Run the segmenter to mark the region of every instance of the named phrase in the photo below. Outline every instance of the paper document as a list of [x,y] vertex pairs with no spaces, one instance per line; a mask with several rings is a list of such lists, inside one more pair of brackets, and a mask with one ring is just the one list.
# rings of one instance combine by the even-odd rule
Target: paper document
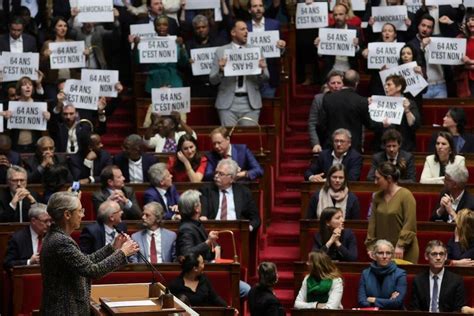
[[137,300],[135,301],[126,301],[110,302],[106,302],[107,305],[112,308],[119,307],[124,307],[143,306],[152,306],[156,305],[153,301],[149,300]]

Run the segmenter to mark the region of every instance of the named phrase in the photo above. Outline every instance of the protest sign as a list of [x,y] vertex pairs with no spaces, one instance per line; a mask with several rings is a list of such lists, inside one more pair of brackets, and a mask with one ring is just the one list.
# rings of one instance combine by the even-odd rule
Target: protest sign
[[65,104],[73,104],[77,108],[89,110],[98,110],[98,103],[100,87],[100,84],[96,82],[84,82],[80,80],[70,79],[66,81],[64,87],[64,93],[66,97]]
[[191,49],[190,52],[193,63],[191,64],[192,68],[192,72],[194,76],[205,75],[209,75],[211,70],[217,47],[211,47],[209,48]]
[[[0,117],[0,133],[3,133],[4,131],[4,121],[3,117]],[[3,104],[0,103],[0,112],[3,112]]]
[[350,56],[352,57],[355,56],[355,47],[353,44],[354,38],[356,38],[356,30],[327,28],[323,28],[319,30],[319,34],[320,42],[318,46],[318,54],[323,55]]
[[[364,0],[353,0],[351,5],[353,11],[365,11],[366,7],[366,1]],[[334,7],[335,6],[337,1],[335,0],[330,0],[329,3],[329,10],[332,11],[333,11]]]
[[76,8],[78,5],[78,0],[69,0],[70,7],[72,8]]
[[324,27],[328,26],[328,6],[326,2],[314,2],[310,4],[300,3],[297,4],[296,17],[296,29],[310,29]]
[[465,7],[474,7],[474,0],[464,0],[463,3]]
[[43,116],[43,112],[47,111],[47,102],[30,102],[10,101],[8,104],[8,110],[12,112],[12,116],[8,119],[7,124],[7,129],[23,129],[32,130],[47,131],[47,120]]
[[85,67],[85,57],[84,53],[85,49],[85,45],[84,41],[71,41],[67,42],[49,42],[49,49],[51,50],[50,61],[51,69],[60,69],[77,68],[81,68]]
[[220,8],[221,4],[220,0],[186,0],[186,4],[185,9],[188,10],[198,10],[205,9]]
[[158,37],[156,31],[155,31],[153,23],[150,23],[146,24],[131,24],[130,27],[130,34],[138,36],[141,40],[148,38],[151,38]]
[[382,122],[386,119],[391,124],[400,125],[403,117],[404,111],[403,105],[404,97],[374,96],[371,97],[371,102],[369,105],[369,111],[371,119],[377,122]]
[[13,53],[4,51],[1,56],[2,64],[1,62],[3,77],[3,82],[16,81],[22,77],[26,76],[30,78],[34,81],[38,79],[39,59],[39,53]]
[[262,50],[264,58],[276,58],[280,57],[280,49],[276,46],[277,42],[280,38],[279,31],[273,30],[275,31],[253,32],[249,32],[247,41],[251,46],[260,47]]
[[398,61],[401,48],[405,45],[405,43],[397,42],[390,42],[392,43],[384,42],[376,42],[368,44],[368,48],[367,69],[380,69],[384,66],[391,67],[398,66]]
[[376,33],[382,31],[382,28],[385,23],[390,23],[394,25],[398,31],[407,31],[407,26],[404,21],[408,18],[407,7],[404,5],[399,5],[397,6],[382,6],[372,7],[372,16],[375,22],[372,26],[372,30]]
[[159,114],[164,115],[168,115],[174,111],[181,113],[189,113],[191,109],[190,89],[188,86],[183,88],[164,88],[152,89],[152,111]]
[[418,64],[415,62],[411,62],[402,65],[384,70],[379,72],[381,79],[382,83],[385,83],[387,76],[394,74],[403,76],[405,78],[407,86],[404,92],[410,92],[413,96],[417,96],[428,84],[427,82],[421,74],[415,72],[414,69]]
[[81,81],[86,83],[91,82],[99,83],[100,87],[99,96],[110,97],[117,97],[118,94],[114,86],[119,82],[119,72],[115,70],[102,70],[82,69],[81,74]]
[[259,66],[259,60],[262,58],[260,48],[243,48],[239,49],[225,49],[224,56],[228,59],[224,68],[224,76],[256,75],[261,74],[262,70]]
[[176,36],[164,36],[166,37],[147,38],[139,42],[138,46],[140,63],[176,63],[178,59],[178,52],[176,42]]
[[427,49],[428,53],[428,57],[427,62],[430,64],[453,65],[460,65],[464,64],[463,59],[465,55],[466,51],[466,38],[455,38],[435,37],[431,37]]
[[78,0],[78,4],[77,2],[79,12],[76,18],[78,22],[82,23],[91,22],[97,23],[100,22],[114,22],[113,0],[103,0],[99,1],[95,0]]
[[416,13],[422,6],[422,0],[406,0],[405,3],[409,12]]
[[425,4],[426,6],[437,5],[435,6],[444,5],[449,5],[456,8],[461,4],[462,4],[462,0],[425,0]]

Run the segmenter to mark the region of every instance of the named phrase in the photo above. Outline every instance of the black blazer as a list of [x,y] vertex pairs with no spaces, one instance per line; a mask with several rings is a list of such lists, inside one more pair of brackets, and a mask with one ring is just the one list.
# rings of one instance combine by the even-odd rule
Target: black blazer
[[[474,210],[474,196],[472,196],[466,189],[455,211],[457,212],[462,209],[467,208],[473,210]],[[449,216],[447,212],[445,212],[442,216],[438,216],[436,212],[436,210],[440,207],[440,203],[441,199],[448,191],[446,190],[442,190],[437,204],[430,219],[432,221],[442,221],[447,222],[449,218]]]
[[20,230],[15,232],[12,236],[8,243],[6,254],[4,260],[4,267],[6,270],[11,268],[14,266],[26,265],[28,259],[30,259],[33,254],[33,249],[31,237],[30,226],[28,225]]
[[[406,164],[406,168],[404,173],[400,177],[399,182],[416,182],[416,170],[414,160],[414,156],[409,152],[400,149],[397,159],[397,164],[404,160]],[[375,172],[378,167],[383,163],[387,161],[387,156],[385,152],[386,151],[382,151],[377,153],[372,156],[372,165],[367,176],[367,181],[373,181],[375,176]]]
[[256,285],[249,291],[248,298],[249,307],[251,316],[285,316],[285,311],[278,299],[270,289],[259,285]]
[[[105,246],[106,239],[105,232],[105,228],[103,223],[96,222],[91,224],[84,227],[80,235],[79,245],[82,252],[87,254],[91,254]],[[119,223],[117,226],[119,230],[126,233],[127,231],[127,227],[125,223]]]
[[[462,307],[466,304],[464,285],[463,278],[460,276],[446,269],[445,268],[439,294],[439,312],[460,312]],[[413,283],[413,287],[411,301],[411,309],[422,311],[429,311],[430,305],[430,298],[431,296],[429,282],[429,271],[427,270],[415,276]]]
[[[122,207],[123,212],[123,219],[130,220],[136,220],[140,219],[142,211],[139,205],[137,200],[136,195],[133,189],[129,187],[123,187],[122,190],[124,194],[132,203],[132,207],[129,209]],[[93,192],[92,198],[94,209],[95,214],[97,214],[99,206],[104,202],[105,202],[110,195],[110,192],[106,189],[102,189],[99,191]]]
[[205,242],[208,236],[203,225],[200,221],[191,220],[182,220],[178,229],[177,237],[176,242],[176,257],[184,256],[190,253],[193,253],[201,255],[205,261],[210,261],[214,259],[214,254],[212,253],[210,248]]
[[[38,51],[37,47],[37,43],[35,38],[28,34],[24,33],[22,34],[23,46],[23,52],[36,52]],[[9,37],[10,37],[9,33],[7,33],[0,36],[0,51],[3,51],[10,52],[10,46]]]
[[317,232],[314,236],[314,241],[312,251],[320,250],[326,253],[333,260],[343,261],[348,262],[353,262],[357,261],[358,254],[357,247],[357,243],[356,238],[352,230],[348,229],[343,229],[341,236],[340,241],[342,245],[338,249],[334,244],[328,249],[325,244],[323,245],[320,232]]
[[[465,140],[465,142],[463,146],[459,152],[459,154],[468,153],[474,153],[474,135],[469,133],[465,133],[460,136]],[[435,152],[435,146],[438,132],[437,134],[436,132],[432,134],[429,145],[427,152]]]
[[[44,174],[45,174],[46,170],[40,166],[41,162],[38,157],[36,153],[23,162],[28,173],[28,183],[42,183]],[[54,155],[53,159],[55,164],[61,165],[65,167],[68,171],[67,180],[68,183],[72,182],[72,175],[71,175],[68,167],[67,158],[61,155]]]
[[[308,181],[310,176],[324,172],[326,177],[329,170],[332,167],[334,159],[332,155],[332,149],[326,149],[319,153],[319,156],[312,161],[310,168],[305,171],[304,176],[305,180]],[[360,178],[361,169],[362,169],[363,158],[360,153],[352,148],[350,148],[346,155],[343,158],[342,163],[346,169],[348,181],[358,181]]]
[[[260,224],[260,219],[257,207],[250,190],[244,185],[237,183],[233,183],[232,186],[235,209],[237,219],[247,219],[251,222],[249,223],[254,229],[254,230],[258,228]],[[201,196],[200,196],[202,212],[202,216],[206,216],[209,219],[216,219],[219,207],[219,188],[213,183],[200,188]]]
[[[125,156],[124,151],[114,156],[113,160],[113,164],[118,166],[121,170],[126,182],[130,182],[128,158]],[[143,178],[143,182],[149,182],[148,175],[148,170],[153,164],[157,162],[155,157],[151,154],[147,153],[142,153],[142,166]]]
[[[6,156],[9,161],[12,165],[21,165],[21,159],[20,154],[12,150],[10,150]],[[5,184],[6,182],[6,174],[9,167],[5,166],[1,165],[3,166],[0,166],[0,184]]]
[[[0,190],[0,222],[19,222],[20,218],[19,213],[19,202],[16,209],[12,209],[9,204],[11,202],[12,198],[9,188],[4,188],[6,189]],[[22,217],[24,222],[29,221],[28,212],[31,206],[31,204],[27,198],[24,198],[22,204]],[[39,197],[36,192],[30,191],[31,195],[35,198],[36,201],[39,201]]]
[[[75,154],[70,156],[69,165],[74,181],[78,181],[82,179],[88,178],[90,175],[90,169],[84,165],[85,156],[80,153]],[[105,150],[101,149],[98,154],[97,158],[94,162],[93,167],[93,176],[96,184],[100,182],[100,174],[103,169],[107,166],[112,164],[112,159],[110,154]]]

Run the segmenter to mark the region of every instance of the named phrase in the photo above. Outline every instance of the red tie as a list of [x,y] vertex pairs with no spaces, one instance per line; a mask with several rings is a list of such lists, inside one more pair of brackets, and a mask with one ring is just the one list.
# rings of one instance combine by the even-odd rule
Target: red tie
[[156,263],[158,262],[157,258],[157,254],[154,233],[151,234],[150,251],[150,259],[151,263]]
[[225,190],[220,191],[222,192],[223,196],[222,195],[221,210],[221,214],[220,219],[223,220],[227,220],[227,202],[226,195],[227,191]]
[[42,248],[42,239],[43,237],[38,235],[38,240],[37,253],[40,253]]

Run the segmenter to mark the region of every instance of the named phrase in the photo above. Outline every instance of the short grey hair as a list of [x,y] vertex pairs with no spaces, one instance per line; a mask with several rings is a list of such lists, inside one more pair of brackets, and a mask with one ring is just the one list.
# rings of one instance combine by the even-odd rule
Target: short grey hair
[[22,167],[17,165],[12,165],[7,171],[6,177],[8,181],[9,180],[13,177],[14,172],[15,173],[21,173],[25,175],[27,175],[27,171]]
[[377,240],[373,248],[373,251],[376,252],[377,252],[380,247],[383,246],[388,246],[390,249],[392,253],[393,253],[395,249],[392,243],[389,241],[385,239],[381,239]]
[[178,208],[181,215],[183,219],[191,219],[195,212],[195,208],[200,204],[200,197],[201,193],[199,191],[190,189],[182,193],[178,202]]
[[46,213],[47,215],[47,205],[42,203],[36,203],[32,205],[31,206],[28,212],[28,216],[30,219],[31,220],[33,218],[37,218],[42,214]]
[[342,134],[346,136],[349,140],[352,140],[352,136],[351,132],[347,129],[343,128],[339,128],[334,131],[332,135],[332,140],[334,140],[335,136],[338,135]]
[[217,165],[217,167],[224,166],[228,166],[230,174],[232,175],[232,178],[234,178],[237,174],[240,168],[238,164],[233,160],[230,158],[226,158],[221,160],[220,160]]
[[42,136],[42,137],[38,139],[36,144],[37,146],[41,146],[44,142],[49,141],[53,143],[53,146],[55,146],[55,142],[54,142],[53,138],[52,138],[48,136]]
[[460,165],[448,164],[445,169],[445,175],[447,175],[455,182],[460,185],[464,185],[467,183],[469,176],[469,172],[465,165],[464,164]]
[[116,202],[111,200],[107,200],[100,204],[100,205],[98,209],[97,220],[102,223],[107,223],[109,218],[112,214],[118,210],[122,210],[121,209],[120,205]]
[[161,181],[163,180],[165,172],[167,169],[167,164],[163,163],[155,163],[149,168],[148,173],[148,177],[151,184],[151,185],[155,186],[159,186]]
[[80,201],[76,194],[71,192],[62,191],[52,194],[48,202],[47,209],[48,214],[50,215],[53,221],[57,223],[61,221],[64,216],[64,212],[67,210],[72,211],[78,208],[80,204]]
[[137,134],[131,134],[125,138],[123,144],[129,144],[134,145],[136,144],[141,146],[143,144],[143,140],[141,136]]
[[207,25],[209,25],[209,23],[208,18],[203,15],[199,14],[192,19],[192,23],[193,27],[196,27],[198,24],[203,23]]
[[156,222],[157,222],[163,219],[165,214],[163,207],[160,203],[153,201],[154,202],[150,202],[145,205],[144,204],[144,209],[149,209],[154,214],[156,218]]

